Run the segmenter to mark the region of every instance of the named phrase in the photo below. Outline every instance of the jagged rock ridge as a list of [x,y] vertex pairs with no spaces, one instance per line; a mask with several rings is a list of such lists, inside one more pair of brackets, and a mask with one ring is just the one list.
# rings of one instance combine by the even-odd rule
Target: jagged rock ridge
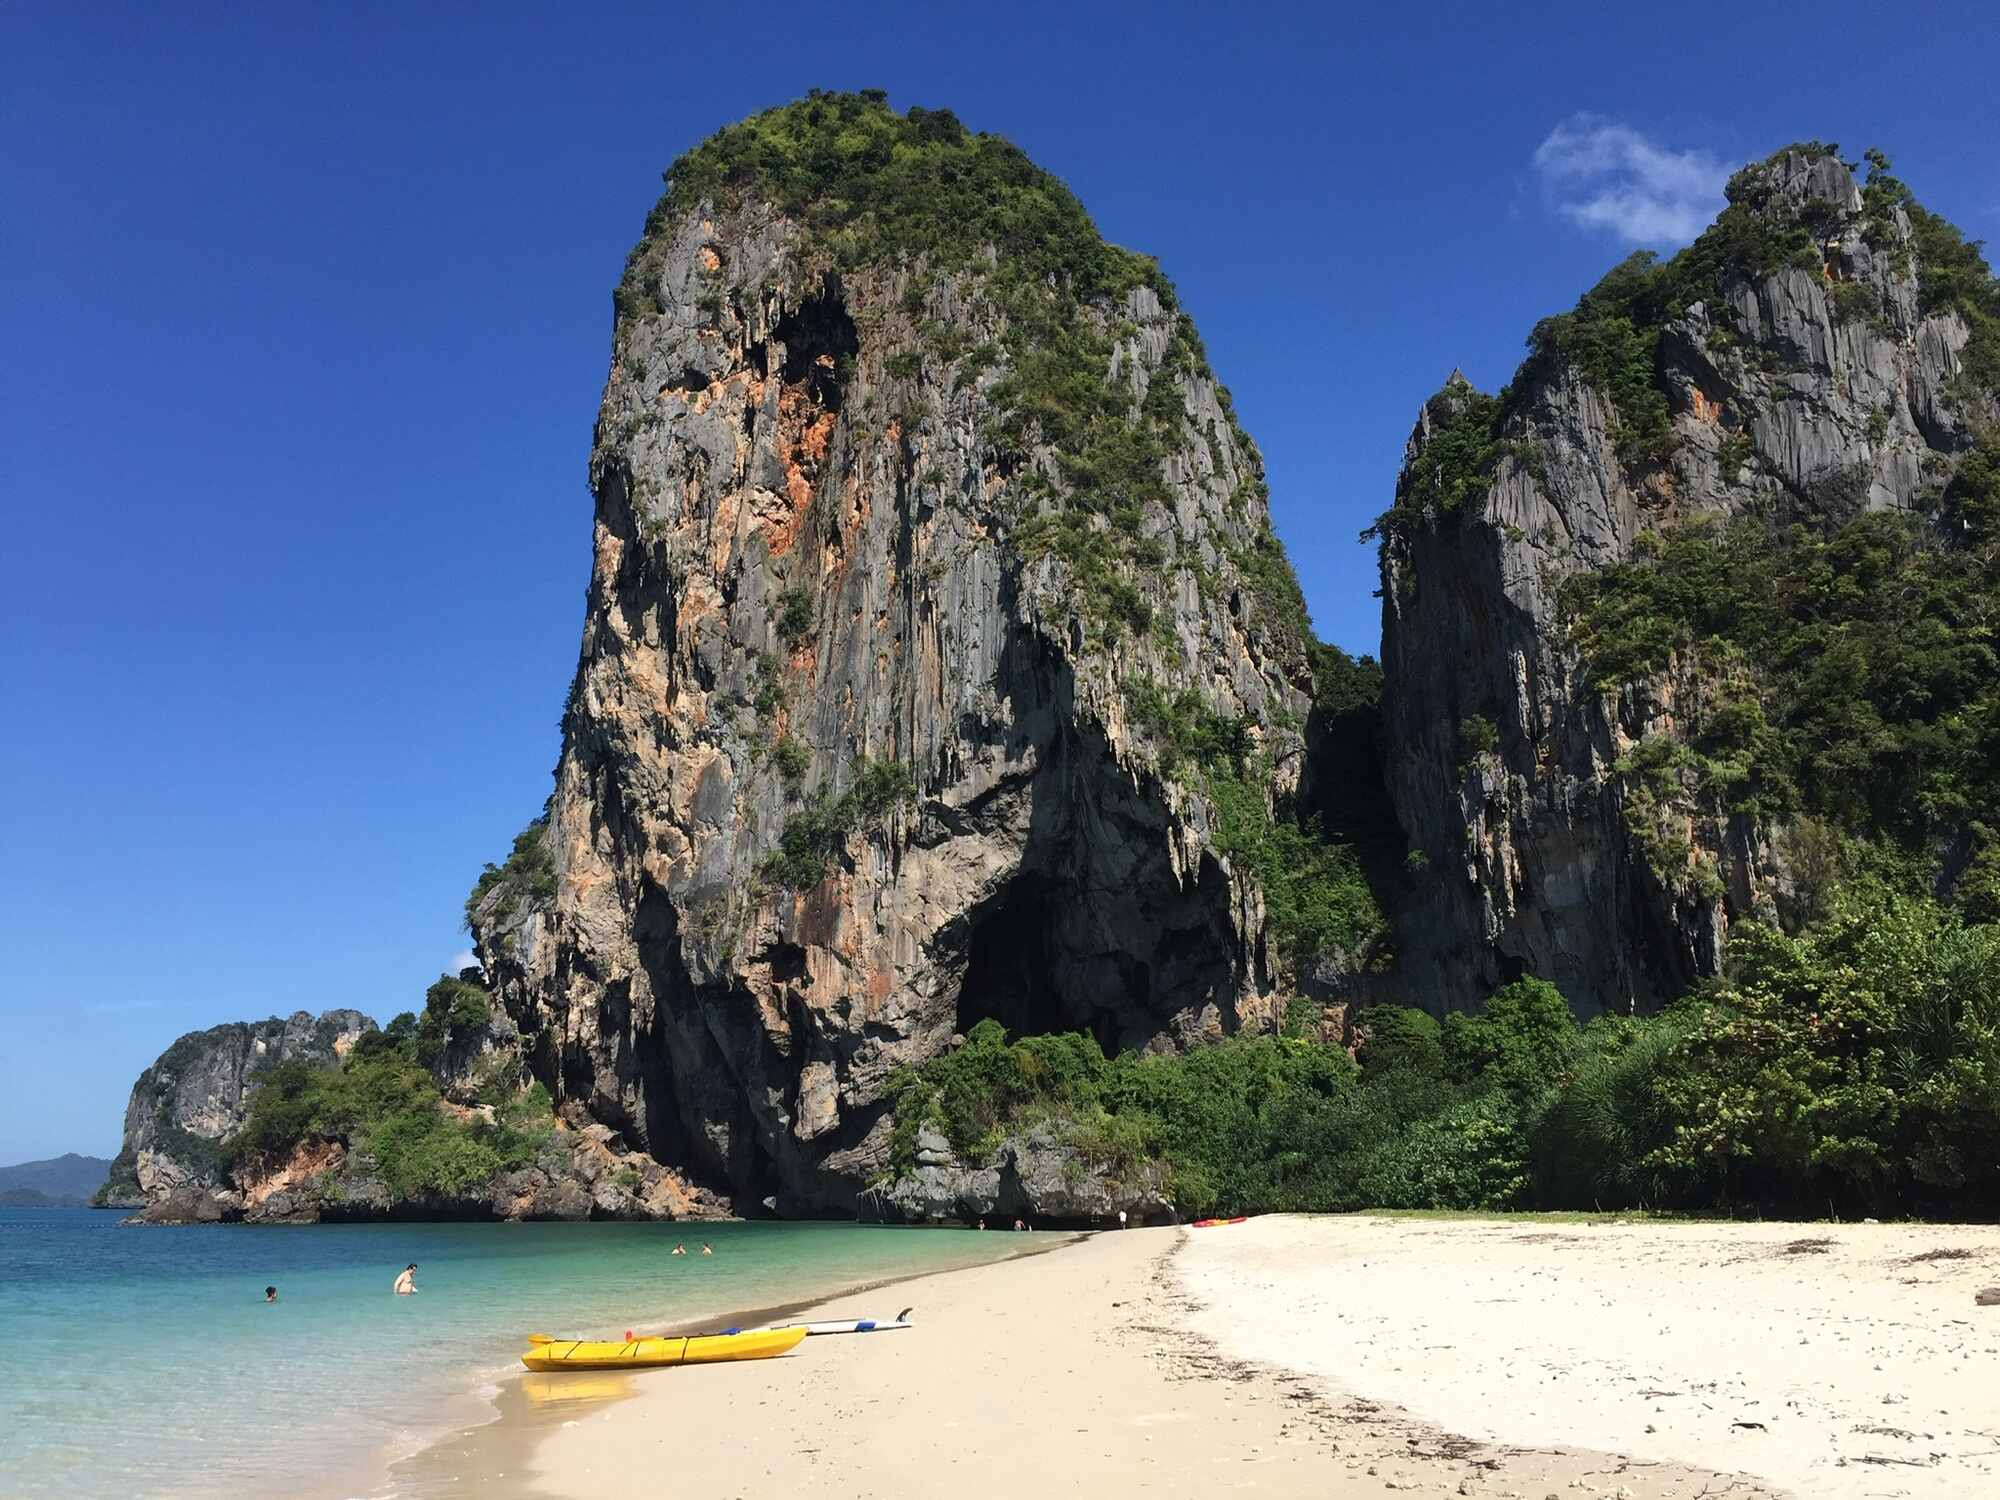
[[1909,200],[1880,160],[1866,192],[1832,147],[1793,147],[1738,175],[1719,224],[1667,266],[1628,261],[1569,315],[1538,328],[1529,360],[1501,399],[1481,396],[1457,375],[1425,406],[1409,442],[1395,507],[1382,518],[1383,654],[1390,788],[1419,872],[1398,919],[1404,993],[1433,1010],[1467,1006],[1524,972],[1554,980],[1584,1012],[1659,1004],[1716,969],[1728,923],[1749,913],[1784,918],[1802,880],[1798,824],[1686,796],[1673,777],[1636,773],[1635,747],[1684,747],[1716,705],[1715,663],[1683,649],[1661,670],[1617,683],[1594,680],[1565,620],[1565,587],[1702,518],[1760,517],[1826,534],[1865,510],[1933,513],[1995,420],[1991,313],[1940,291],[1942,266],[1925,257],[1963,243]]

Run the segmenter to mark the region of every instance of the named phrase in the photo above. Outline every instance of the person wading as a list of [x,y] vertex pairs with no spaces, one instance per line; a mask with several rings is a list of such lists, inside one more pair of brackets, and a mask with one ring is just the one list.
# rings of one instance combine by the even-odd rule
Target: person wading
[[394,1293],[399,1296],[412,1295],[418,1292],[413,1279],[417,1267],[416,1263],[411,1263],[396,1279],[394,1285]]

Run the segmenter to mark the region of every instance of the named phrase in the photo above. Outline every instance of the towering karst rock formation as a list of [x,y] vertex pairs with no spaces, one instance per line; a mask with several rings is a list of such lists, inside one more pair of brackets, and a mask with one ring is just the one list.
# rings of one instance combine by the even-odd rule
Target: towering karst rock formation
[[877,96],[819,96],[733,126],[677,162],[626,270],[590,469],[596,504],[593,579],[549,812],[468,908],[482,962],[551,1087],[663,1159],[787,1213],[847,1205],[885,1163],[889,1077],[988,1016],[1015,1030],[1089,1029],[1109,1048],[1186,1044],[1268,1021],[1287,954],[1256,869],[1265,834],[1298,785],[1311,683],[1303,604],[1268,519],[1260,462],[1155,264],[1103,242],[1071,194],[1000,139],[968,134],[948,112],[893,114]]
[[[1577,1011],[1654,1007],[1718,968],[1728,925],[1752,914],[1796,929],[1844,874],[1882,870],[1991,919],[2000,906],[2000,701],[1991,631],[2000,596],[2000,292],[1974,247],[1916,203],[1877,156],[1865,186],[1828,146],[1795,146],[1737,175],[1718,224],[1670,262],[1637,256],[1532,335],[1528,362],[1497,398],[1455,378],[1423,407],[1381,535],[1385,638],[1381,670],[1312,642],[1297,584],[1270,527],[1260,462],[1158,267],[1103,241],[1071,194],[1004,142],[871,94],[815,96],[729,128],[676,162],[617,291],[612,360],[591,452],[595,562],[553,797],[466,903],[483,972],[444,978],[380,1034],[351,1012],[183,1037],[138,1084],[114,1187],[144,1190],[150,1217],[675,1217],[724,1211],[1042,1214],[1072,1219],[1165,1207],[1159,1170],[1119,1178],[1049,1121],[1020,1125],[977,1161],[894,1110],[899,1076],[989,1019],[1016,1033],[1090,1031],[1107,1050],[1178,1048],[1279,1025],[1345,1042],[1342,1001],[1470,1008],[1519,975],[1553,980]],[[298,1097],[245,1126],[246,1088],[267,1075]],[[347,1052],[347,1095],[307,1067]],[[397,1090],[389,1118],[367,1117],[375,1079]]]
[[[1865,511],[1908,513],[1910,529],[1865,534],[1889,563],[1835,549],[1817,564],[1863,599],[1915,549],[1961,549],[1979,541],[1968,505],[1991,490],[2000,322],[1991,277],[1957,232],[1916,205],[1879,159],[1865,191],[1831,147],[1795,146],[1737,175],[1720,221],[1673,262],[1627,261],[1568,314],[1537,327],[1528,360],[1501,398],[1483,397],[1457,376],[1426,404],[1410,439],[1394,508],[1381,518],[1387,774],[1417,872],[1399,915],[1400,986],[1412,1003],[1465,1007],[1523,972],[1553,980],[1581,1010],[1653,1006],[1716,970],[1728,922],[1749,914],[1796,921],[1840,832],[1895,832],[1905,849],[1931,846],[1947,890],[1976,853],[1976,814],[1934,795],[1923,808],[1884,810],[1887,789],[1930,749],[1897,723],[1973,739],[1991,730],[1952,721],[1962,683],[1870,680],[1898,669],[1857,639],[1846,669],[1839,589],[1767,601],[1786,621],[1796,660],[1766,660],[1742,600],[1729,607],[1731,570],[1834,536]],[[1935,618],[1892,622],[1970,651],[1982,650],[1979,621],[1951,618],[1948,588]],[[1795,680],[1845,670],[1851,675],[1814,709]],[[1822,704],[1843,691],[1859,706],[1847,729]]]

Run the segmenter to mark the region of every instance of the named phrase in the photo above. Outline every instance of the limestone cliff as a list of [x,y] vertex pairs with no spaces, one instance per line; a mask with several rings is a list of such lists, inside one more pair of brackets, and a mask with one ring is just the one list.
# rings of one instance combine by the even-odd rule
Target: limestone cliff
[[1157,267],[1103,242],[1068,192],[1001,140],[969,134],[946,112],[895,113],[866,96],[819,96],[733,127],[676,163],[625,276],[589,472],[596,501],[593,577],[549,815],[468,911],[482,962],[523,1037],[534,1074],[631,1143],[736,1195],[790,1213],[847,1208],[886,1164],[888,1079],[988,1016],[1016,1030],[1089,1029],[1109,1048],[1180,1046],[1271,1023],[1290,960],[1269,929],[1266,896],[1207,779],[1181,771],[1176,749],[1189,725],[1223,725],[1261,819],[1297,789],[1310,685],[1303,605],[1269,524],[1260,462]]
[[[574,1109],[557,1116],[543,1092],[517,1086],[516,1039],[505,1017],[483,1015],[483,992],[468,973],[432,986],[423,1017],[401,1015],[385,1030],[352,1009],[219,1026],[180,1037],[136,1082],[127,1111],[123,1147],[97,1200],[103,1206],[135,1207],[146,1223],[303,1223],[382,1219],[625,1219],[713,1217],[722,1206],[652,1160],[620,1147],[611,1130]],[[276,1109],[256,1097],[267,1086],[281,1090]]]
[[1938,256],[1964,244],[1907,198],[1881,161],[1866,192],[1830,146],[1791,147],[1736,177],[1719,223],[1671,263],[1621,266],[1571,314],[1538,327],[1529,360],[1501,398],[1483,397],[1457,376],[1420,413],[1393,508],[1380,522],[1390,791],[1414,850],[1413,894],[1399,914],[1404,993],[1434,1008],[1466,1006],[1523,972],[1551,979],[1584,1011],[1657,1004],[1716,968],[1728,923],[1751,912],[1783,917],[1801,879],[1800,827],[1769,798],[1703,796],[1679,769],[1686,748],[1732,702],[1760,735],[1759,662],[1719,659],[1683,638],[1658,669],[1593,674],[1565,610],[1566,589],[1703,518],[1752,517],[1824,536],[1865,510],[1922,515],[1935,545],[1958,545],[1955,527],[1939,526],[1939,500],[1996,416],[1989,353],[1973,361],[1973,329]]

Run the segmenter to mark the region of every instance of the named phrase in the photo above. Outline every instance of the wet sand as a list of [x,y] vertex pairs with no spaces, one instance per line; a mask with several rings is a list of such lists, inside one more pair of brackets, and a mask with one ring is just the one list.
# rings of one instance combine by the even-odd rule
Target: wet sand
[[[326,1492],[325,1500],[348,1500],[361,1494],[385,1500],[425,1500],[473,1492],[498,1497],[547,1493],[533,1484],[533,1456],[548,1435],[610,1405],[648,1392],[647,1381],[689,1372],[672,1371],[543,1373],[515,1370],[452,1431],[405,1456],[379,1456],[372,1471],[376,1480],[362,1492],[347,1486]],[[668,1336],[691,1335],[729,1327],[755,1327],[815,1315],[814,1308],[849,1306],[874,1297],[890,1315],[923,1293],[924,1285],[981,1265],[884,1278],[838,1289],[829,1300],[818,1298],[722,1311],[672,1323],[641,1325],[637,1331]],[[1077,1236],[1061,1231],[1024,1236],[1008,1257],[984,1265],[1037,1258],[1073,1243]],[[905,1290],[910,1297],[896,1302],[896,1294]]]

